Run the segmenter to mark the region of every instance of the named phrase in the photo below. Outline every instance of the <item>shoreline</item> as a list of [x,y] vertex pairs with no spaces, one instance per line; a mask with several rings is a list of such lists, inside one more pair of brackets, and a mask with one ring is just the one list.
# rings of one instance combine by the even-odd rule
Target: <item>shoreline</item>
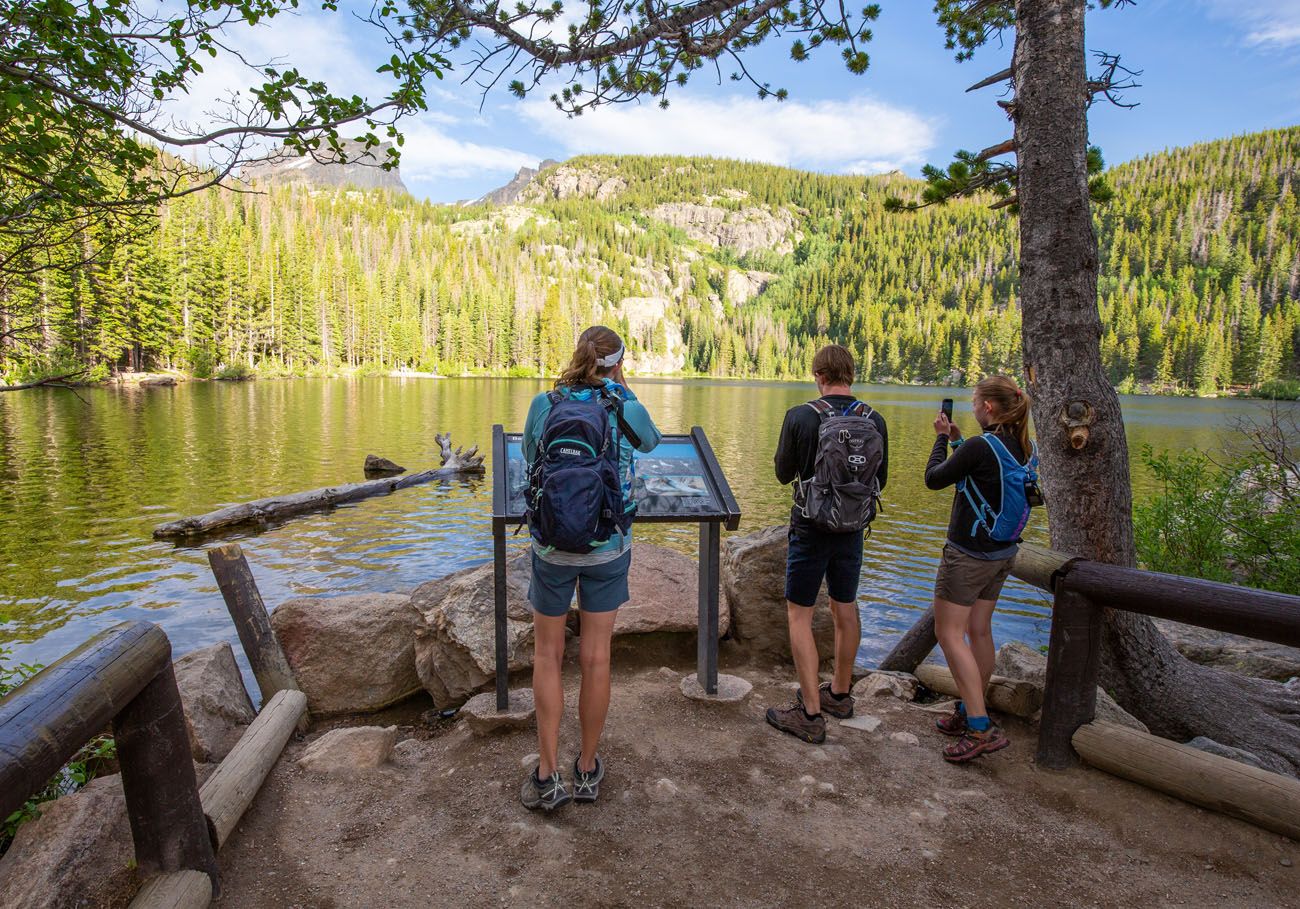
[[[231,376],[200,377],[181,371],[118,373],[98,382],[65,383],[76,388],[90,388],[170,386],[182,383],[270,381],[305,379],[356,379],[379,378],[438,380],[479,379],[550,381],[550,376],[512,374],[508,372],[468,372],[452,375],[423,371],[391,370],[381,371],[359,368],[297,374],[268,373],[255,370]],[[1186,389],[1158,390],[1153,386],[1145,385],[1130,391],[1115,390],[1120,397],[1167,398],[1185,398],[1199,400],[1240,399],[1289,403],[1300,402],[1300,397],[1279,397],[1254,393],[1247,387],[1230,387],[1211,394],[1196,394]],[[762,383],[767,385],[808,384],[796,378],[734,376],[690,373],[639,373],[632,376],[635,380],[662,383],[701,381],[736,384]],[[922,388],[965,391],[974,386],[919,382],[896,382],[885,377],[857,383],[866,387]],[[0,384],[0,392],[8,387]]]

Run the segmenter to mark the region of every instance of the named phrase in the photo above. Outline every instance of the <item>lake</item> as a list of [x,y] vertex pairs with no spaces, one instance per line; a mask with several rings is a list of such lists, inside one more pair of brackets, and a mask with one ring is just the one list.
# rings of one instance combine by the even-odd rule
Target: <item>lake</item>
[[[0,638],[19,660],[49,663],[104,627],[128,618],[162,623],[178,654],[236,636],[201,548],[154,541],[150,532],[158,523],[253,498],[360,480],[365,456],[373,452],[416,470],[438,464],[435,433],[449,430],[457,444],[488,446],[492,423],[520,429],[530,400],[546,383],[521,379],[363,378],[183,384],[173,388],[104,388],[79,391],[40,389],[0,395]],[[270,607],[290,597],[409,589],[424,581],[491,558],[489,484],[479,479],[421,486],[326,513],[305,516],[265,532],[236,534]],[[970,434],[969,391],[896,386],[859,388],[859,395],[884,415],[890,425],[890,483],[867,549],[860,600],[863,623],[862,663],[875,663],[929,602],[952,494],[926,491],[921,476],[933,440],[932,419],[944,394],[957,398],[957,420]],[[633,380],[633,386],[665,433],[703,425],[744,513],[740,533],[787,520],[790,493],[773,479],[772,456],[783,412],[814,394],[811,385],[711,380]],[[1123,398],[1130,446],[1213,451],[1233,443],[1232,421],[1259,411],[1261,404],[1243,399]],[[996,637],[1045,644],[1048,625],[1045,595],[1012,581],[994,624]],[[637,526],[638,537],[695,553],[695,526]],[[1046,542],[1046,517],[1037,512],[1026,538]],[[1138,499],[1150,494],[1150,478],[1136,472]]]

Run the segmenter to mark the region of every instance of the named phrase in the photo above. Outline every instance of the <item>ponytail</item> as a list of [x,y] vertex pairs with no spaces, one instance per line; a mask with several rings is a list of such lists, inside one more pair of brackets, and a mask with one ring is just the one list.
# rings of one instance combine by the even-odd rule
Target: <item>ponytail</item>
[[622,339],[612,330],[603,326],[592,326],[585,330],[579,338],[570,362],[556,382],[556,387],[567,386],[599,386],[612,367],[601,366],[599,360],[617,353],[623,346]]
[[1031,448],[1029,432],[1030,397],[1010,377],[995,375],[980,380],[975,387],[975,394],[981,399],[994,405],[994,422],[990,428],[1003,428],[1017,439],[1025,456],[1029,455]]

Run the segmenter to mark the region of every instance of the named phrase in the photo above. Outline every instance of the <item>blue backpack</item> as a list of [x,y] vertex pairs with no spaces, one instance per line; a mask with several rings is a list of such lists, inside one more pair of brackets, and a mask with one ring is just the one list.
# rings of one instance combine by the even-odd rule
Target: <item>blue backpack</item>
[[544,422],[536,460],[530,469],[526,516],[532,537],[543,546],[572,553],[588,553],[618,532],[627,534],[634,510],[625,504],[620,474],[620,438],[611,426],[611,414],[633,445],[639,444],[622,417],[622,400],[602,387],[585,401],[554,390],[547,394],[552,406]]
[[1001,510],[995,512],[974,482],[967,478],[958,482],[957,487],[966,497],[977,518],[971,529],[971,537],[976,536],[978,529],[982,526],[992,540],[1009,544],[1018,541],[1030,515],[1031,496],[1037,497],[1037,472],[1038,460],[1036,444],[1032,446],[1027,464],[1019,463],[995,434],[986,432],[983,437],[999,461],[1001,488]]

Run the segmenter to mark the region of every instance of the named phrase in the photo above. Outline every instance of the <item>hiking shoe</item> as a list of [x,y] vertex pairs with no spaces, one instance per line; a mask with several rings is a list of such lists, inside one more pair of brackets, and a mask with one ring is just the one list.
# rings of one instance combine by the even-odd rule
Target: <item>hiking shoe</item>
[[943,749],[943,757],[948,761],[954,763],[968,762],[984,754],[992,753],[1009,746],[1010,742],[997,725],[991,725],[989,729],[983,732],[977,732],[968,728],[957,741]]
[[521,788],[521,802],[527,809],[550,812],[568,803],[572,798],[558,770],[544,780],[537,777],[537,771],[529,773]]
[[573,797],[576,802],[593,802],[597,800],[599,793],[599,785],[605,775],[605,768],[598,755],[595,759],[595,766],[592,771],[586,772],[579,769],[579,760],[575,758],[573,768],[574,791]]
[[826,722],[824,716],[808,717],[801,704],[797,703],[793,706],[785,709],[769,708],[766,712],[766,721],[774,727],[809,743],[820,744],[825,741],[826,731]]
[[[830,682],[820,685],[819,694],[822,712],[838,719],[846,719],[853,717],[855,700],[851,694],[837,695],[832,692]],[[804,704],[801,689],[796,694],[797,703],[801,708]]]
[[965,712],[955,705],[952,713],[935,721],[936,727],[941,733],[952,736],[961,736],[967,732],[967,720]]

